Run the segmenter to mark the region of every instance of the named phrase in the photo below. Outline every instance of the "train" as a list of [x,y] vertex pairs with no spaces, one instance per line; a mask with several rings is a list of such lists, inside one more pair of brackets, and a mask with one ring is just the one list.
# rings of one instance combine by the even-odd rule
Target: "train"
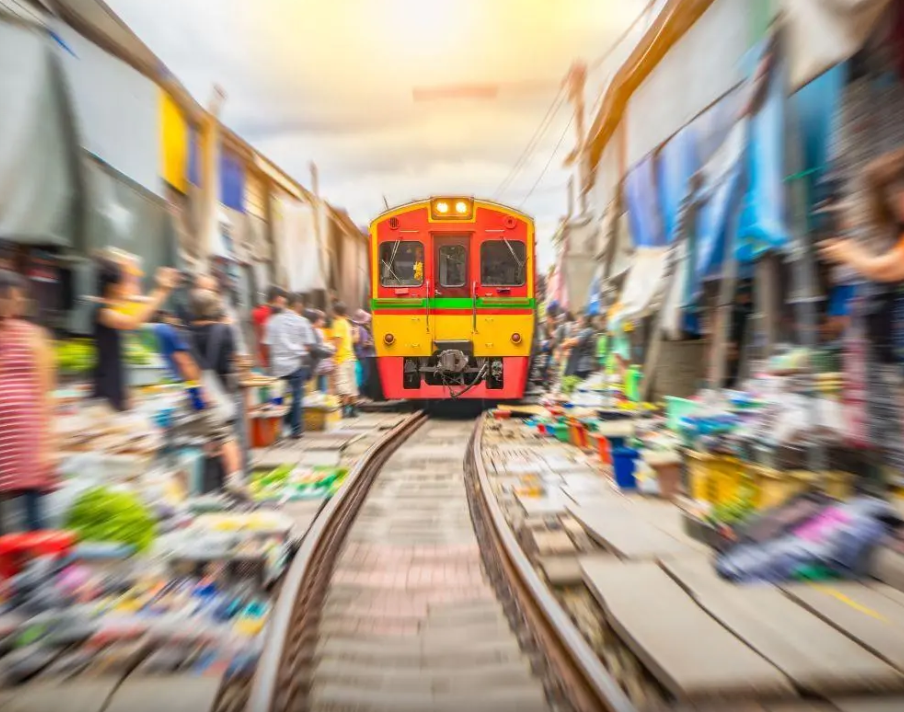
[[494,401],[521,399],[527,386],[536,321],[535,233],[533,220],[523,212],[491,201],[462,196],[432,197],[387,210],[374,219],[370,227],[373,334],[376,348],[377,368],[386,400],[427,400],[482,399]]

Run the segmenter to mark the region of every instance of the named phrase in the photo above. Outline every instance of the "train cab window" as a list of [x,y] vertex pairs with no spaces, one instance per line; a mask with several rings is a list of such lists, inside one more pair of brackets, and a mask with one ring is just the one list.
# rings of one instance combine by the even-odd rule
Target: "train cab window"
[[526,248],[524,242],[509,240],[484,242],[481,247],[481,281],[484,286],[500,286],[504,287],[521,286],[525,285],[526,271]]
[[462,287],[466,285],[467,279],[467,249],[461,245],[444,245],[439,248],[438,254],[439,258],[439,285],[443,287]]
[[419,241],[403,241],[383,242],[379,248],[381,284],[385,287],[414,287],[419,286],[423,283],[424,273],[424,253],[423,244]]

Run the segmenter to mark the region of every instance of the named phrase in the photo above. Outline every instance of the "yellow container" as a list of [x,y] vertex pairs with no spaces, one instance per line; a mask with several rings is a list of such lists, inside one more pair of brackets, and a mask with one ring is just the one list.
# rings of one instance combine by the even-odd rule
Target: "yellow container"
[[315,432],[329,431],[338,428],[341,422],[341,412],[339,408],[327,408],[314,406],[304,408],[304,424],[305,430]]
[[812,472],[804,471],[782,471],[760,466],[752,466],[752,472],[756,490],[755,505],[760,509],[766,509],[780,505],[792,497],[805,491],[813,488],[816,482],[816,477]]
[[735,498],[747,474],[746,465],[735,457],[721,455],[715,455],[693,451],[687,451],[688,461],[688,472],[692,497],[697,500],[718,504],[729,502]]

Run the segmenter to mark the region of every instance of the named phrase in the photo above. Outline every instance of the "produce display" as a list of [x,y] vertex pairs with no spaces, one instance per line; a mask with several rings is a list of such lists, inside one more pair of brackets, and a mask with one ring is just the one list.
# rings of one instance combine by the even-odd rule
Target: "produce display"
[[192,675],[247,674],[254,666],[258,656],[257,638],[268,618],[269,602],[253,584],[231,582],[216,568],[200,576],[174,577],[136,565],[130,569],[118,567],[113,573],[70,556],[59,559],[38,559],[20,573],[0,584],[0,687],[8,688],[32,680],[58,680],[73,675],[178,673]]
[[86,374],[92,370],[96,362],[95,350],[92,342],[87,339],[77,339],[68,341],[56,342],[54,348],[57,367],[62,374],[73,375]]
[[97,487],[86,492],[77,499],[70,512],[66,524],[66,528],[75,532],[80,541],[95,542],[109,542],[132,546],[138,553],[148,548],[154,540],[156,524],[151,512],[142,504],[136,495],[103,487]]
[[345,469],[333,467],[300,467],[284,466],[268,472],[259,472],[254,475],[249,485],[253,498],[258,502],[277,501],[290,501],[304,499],[321,499],[330,497],[341,485],[347,473]]

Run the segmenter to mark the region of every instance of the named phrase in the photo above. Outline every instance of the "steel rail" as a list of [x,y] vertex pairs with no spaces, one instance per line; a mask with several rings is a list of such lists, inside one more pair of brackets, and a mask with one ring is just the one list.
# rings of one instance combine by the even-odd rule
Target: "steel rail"
[[294,671],[305,647],[303,637],[312,619],[316,619],[329,577],[332,563],[365,497],[374,478],[389,457],[428,417],[419,411],[405,419],[372,445],[350,471],[344,484],[322,509],[310,528],[288,570],[279,596],[271,614],[263,647],[246,708],[248,712],[286,711],[303,681],[296,675],[289,679],[280,678],[285,671]]
[[565,694],[579,712],[637,712],[636,708],[619,686],[544,582],[540,578],[519,544],[492,490],[482,456],[482,447],[485,416],[477,420],[469,452],[470,465],[476,478],[478,505],[491,524],[488,528],[508,581],[532,632],[540,644]]

